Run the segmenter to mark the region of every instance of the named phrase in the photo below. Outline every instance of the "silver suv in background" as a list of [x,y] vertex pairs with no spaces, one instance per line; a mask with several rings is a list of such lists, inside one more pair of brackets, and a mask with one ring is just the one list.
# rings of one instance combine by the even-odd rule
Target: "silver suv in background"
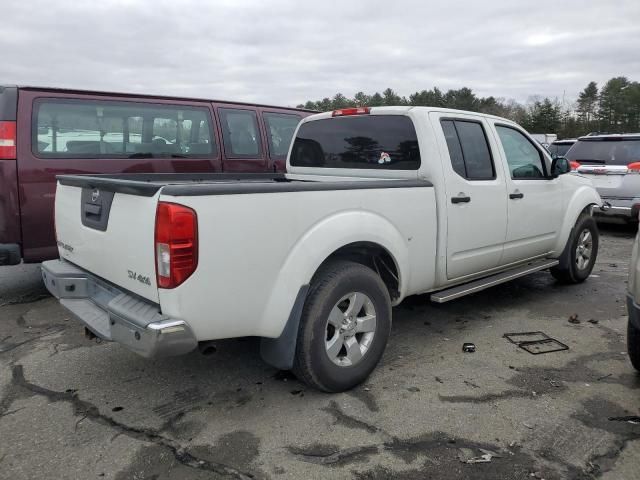
[[637,222],[640,208],[640,132],[632,134],[603,134],[580,137],[565,155],[572,165],[572,170],[577,172],[591,179],[603,201],[607,202],[612,206],[608,210],[593,212],[614,221],[631,222]]

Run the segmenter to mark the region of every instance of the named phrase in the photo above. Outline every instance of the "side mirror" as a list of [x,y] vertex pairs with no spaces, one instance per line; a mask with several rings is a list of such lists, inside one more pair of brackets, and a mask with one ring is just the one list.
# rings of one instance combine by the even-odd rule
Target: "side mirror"
[[551,178],[556,178],[560,175],[568,173],[571,171],[571,166],[569,160],[565,157],[559,156],[554,158],[552,162],[551,169]]

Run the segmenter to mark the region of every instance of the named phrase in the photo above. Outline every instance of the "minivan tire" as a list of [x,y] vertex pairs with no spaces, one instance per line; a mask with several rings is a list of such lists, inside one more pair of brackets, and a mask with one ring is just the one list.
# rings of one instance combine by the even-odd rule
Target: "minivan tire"
[[[309,293],[305,302],[300,322],[293,368],[293,372],[297,378],[312,387],[327,392],[341,392],[352,388],[364,381],[376,367],[385,349],[391,329],[391,302],[388,290],[379,275],[367,266],[352,261],[331,261],[320,268],[311,281]],[[362,308],[354,312],[360,302],[364,302]]]
[[627,334],[627,345],[628,353],[631,363],[636,370],[640,371],[640,331],[629,319],[628,323]]
[[[597,257],[599,242],[599,233],[597,224],[594,218],[587,214],[582,214],[578,219],[572,231],[566,246],[560,258],[560,264],[550,269],[552,276],[561,283],[568,283],[575,284],[580,283],[587,279],[591,273]],[[588,233],[590,241],[590,254],[587,262],[579,258],[579,251],[580,247],[584,247],[585,235]]]

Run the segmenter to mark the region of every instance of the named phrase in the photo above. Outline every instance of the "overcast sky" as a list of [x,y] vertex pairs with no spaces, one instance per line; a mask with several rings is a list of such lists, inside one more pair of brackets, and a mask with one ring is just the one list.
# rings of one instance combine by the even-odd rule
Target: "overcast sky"
[[525,101],[532,95],[573,98],[591,79],[600,83],[620,74],[640,81],[640,0],[592,1],[542,0],[480,1],[372,0],[272,1],[213,0],[209,1],[119,0],[80,1],[76,0],[4,0],[0,8],[2,19],[0,30],[0,83],[55,86],[180,95],[290,105],[342,93],[350,97],[359,90],[369,93],[391,87],[402,95],[437,86],[444,89],[468,86],[482,96],[491,95]]

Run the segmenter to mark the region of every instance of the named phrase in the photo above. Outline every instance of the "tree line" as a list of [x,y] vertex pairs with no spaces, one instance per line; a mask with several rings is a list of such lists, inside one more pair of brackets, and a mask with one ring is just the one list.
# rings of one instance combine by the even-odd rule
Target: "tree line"
[[445,92],[436,87],[414,93],[408,96],[401,96],[391,88],[369,95],[359,91],[351,99],[341,93],[316,101],[309,101],[297,107],[323,111],[359,106],[389,106],[394,105],[442,107],[486,113],[508,118],[518,123],[530,132],[539,133],[557,133],[560,139],[574,137],[597,131],[613,133],[640,132],[640,83],[622,76],[612,78],[599,88],[596,82],[592,81],[580,92],[575,103],[565,104],[556,98],[546,98],[534,97],[526,103],[521,103],[511,99],[498,98],[493,96],[481,97],[477,95],[469,88],[451,89]]

